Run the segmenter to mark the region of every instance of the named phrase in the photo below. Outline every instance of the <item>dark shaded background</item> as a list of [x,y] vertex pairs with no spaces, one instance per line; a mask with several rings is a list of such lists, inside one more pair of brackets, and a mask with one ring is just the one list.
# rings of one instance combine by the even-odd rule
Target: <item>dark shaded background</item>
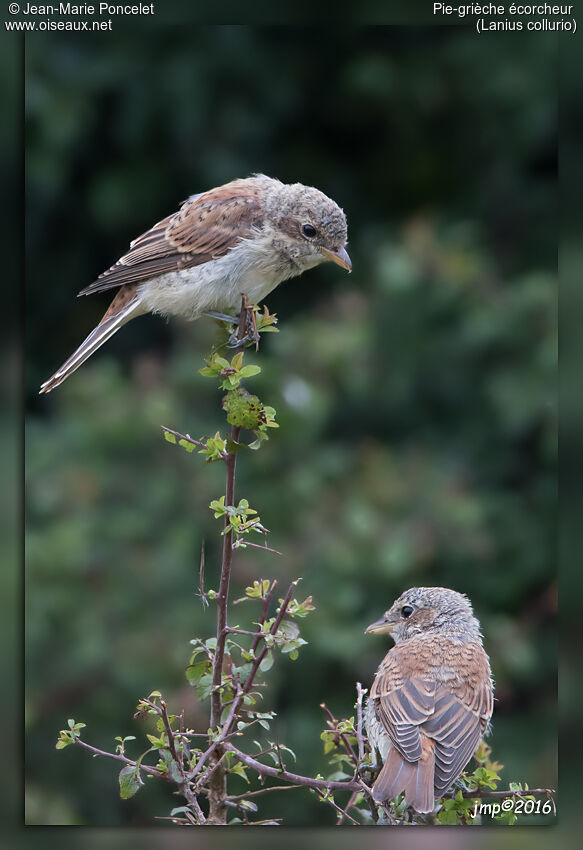
[[[236,558],[234,595],[255,577],[277,577],[282,587],[299,574],[319,608],[302,627],[308,643],[295,663],[283,658],[269,673],[266,706],[279,712],[272,731],[296,751],[298,772],[328,772],[319,739],[324,699],[340,717],[353,714],[354,681],[369,683],[387,643],[362,632],[404,588],[417,584],[443,584],[468,593],[482,623],[497,685],[493,746],[504,780],[555,786],[555,537],[556,40],[546,35],[487,40],[461,29],[356,29],[207,27],[59,40],[26,40],[27,310],[27,721],[28,823],[147,824],[176,804],[165,786],[150,784],[128,803],[118,800],[115,764],[53,749],[57,732],[70,716],[88,723],[87,740],[111,750],[114,736],[144,733],[131,718],[137,698],[157,688],[200,729],[207,729],[206,711],[184,681],[190,638],[214,633],[213,615],[196,598],[201,538],[207,539],[207,584],[216,587],[217,527],[206,505],[222,491],[222,470],[175,451],[160,438],[161,423],[198,435],[222,427],[216,390],[196,373],[213,337],[212,322],[189,324],[146,317],[132,323],[57,391],[39,399],[38,388],[96,323],[107,305],[107,295],[75,301],[75,293],[126,250],[129,240],[172,210],[189,194],[255,171],[318,186],[342,205],[348,214],[352,276],[327,265],[273,292],[267,303],[280,317],[281,334],[267,337],[256,360],[264,369],[252,388],[277,409],[280,428],[260,454],[239,464],[238,492],[258,508],[283,559],[249,550]],[[333,822],[332,814],[302,790],[265,798],[261,811],[303,826]]]

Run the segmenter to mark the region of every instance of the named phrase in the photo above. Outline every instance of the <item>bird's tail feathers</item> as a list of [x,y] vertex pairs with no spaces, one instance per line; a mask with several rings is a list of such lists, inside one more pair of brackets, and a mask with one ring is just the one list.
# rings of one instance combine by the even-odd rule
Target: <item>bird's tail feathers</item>
[[411,762],[406,761],[392,745],[385,762],[373,786],[373,797],[379,802],[389,801],[404,791],[407,804],[411,806],[419,813],[427,813],[432,811],[434,807],[434,755],[432,741],[429,746],[424,748],[423,756],[419,761]]
[[[49,392],[59,385],[78,368],[119,329],[131,319],[146,312],[143,307],[141,297],[136,294],[129,300],[120,298],[121,291],[113,302],[101,321],[75,351],[48,380],[41,385],[40,394]],[[116,302],[119,298],[120,305],[118,310]]]

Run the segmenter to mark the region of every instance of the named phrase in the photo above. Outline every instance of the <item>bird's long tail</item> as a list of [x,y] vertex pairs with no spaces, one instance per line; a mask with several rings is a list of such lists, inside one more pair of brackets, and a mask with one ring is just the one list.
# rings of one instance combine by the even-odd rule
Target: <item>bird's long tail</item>
[[388,801],[404,791],[406,803],[421,813],[427,813],[432,811],[434,807],[434,759],[433,742],[428,739],[422,741],[423,753],[421,759],[415,762],[407,762],[394,747],[390,748],[386,761],[373,786],[373,797],[380,802]]
[[77,369],[118,330],[131,319],[146,312],[143,307],[141,298],[134,287],[126,287],[118,292],[100,323],[88,336],[76,350],[49,379],[41,385],[40,394],[49,392],[59,385]]

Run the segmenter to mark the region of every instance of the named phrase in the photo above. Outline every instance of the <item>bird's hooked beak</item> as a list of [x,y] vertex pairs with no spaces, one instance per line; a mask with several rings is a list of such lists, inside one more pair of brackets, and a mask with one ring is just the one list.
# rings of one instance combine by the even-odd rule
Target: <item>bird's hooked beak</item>
[[391,621],[385,615],[383,617],[369,625],[365,630],[365,633],[384,634],[391,633],[394,627],[398,624],[397,621]]
[[350,273],[352,269],[352,262],[344,246],[334,250],[330,250],[322,247],[320,250],[325,259],[333,262]]

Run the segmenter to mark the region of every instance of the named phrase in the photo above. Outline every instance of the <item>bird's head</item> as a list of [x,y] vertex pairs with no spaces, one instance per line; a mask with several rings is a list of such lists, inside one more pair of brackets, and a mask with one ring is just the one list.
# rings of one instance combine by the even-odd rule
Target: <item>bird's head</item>
[[457,635],[479,639],[480,635],[479,624],[473,615],[472,607],[468,597],[463,594],[450,589],[439,587],[416,587],[405,591],[379,619],[367,627],[366,633],[384,634],[390,633],[396,644],[423,633],[435,633]]
[[317,189],[299,184],[285,185],[275,181],[276,185],[271,190],[266,201],[266,218],[269,225],[278,235],[279,249],[303,271],[326,261],[332,261],[350,273],[352,264],[346,249],[347,237],[347,225],[345,213],[335,202]]

